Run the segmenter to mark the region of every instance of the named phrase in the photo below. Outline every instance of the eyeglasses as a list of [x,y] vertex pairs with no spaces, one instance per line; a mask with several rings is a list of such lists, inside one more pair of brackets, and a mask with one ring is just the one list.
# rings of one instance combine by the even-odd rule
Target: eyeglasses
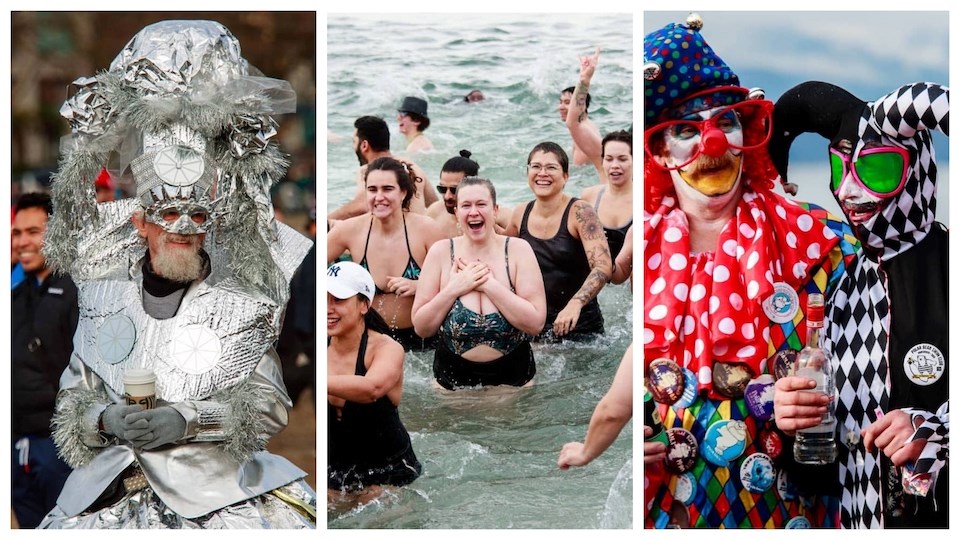
[[452,195],[456,195],[457,187],[455,186],[449,186],[437,185],[436,187],[438,191],[441,195],[446,194],[448,190],[449,190]]
[[[709,118],[704,120],[672,120],[655,125],[644,132],[644,150],[653,163],[666,170],[675,170],[683,168],[697,159],[704,152],[711,156],[717,157],[730,148],[738,150],[753,150],[766,144],[772,133],[771,117],[774,104],[768,100],[747,100],[729,106],[719,110]],[[669,141],[683,143],[689,140],[691,145],[696,144],[691,150],[689,158],[682,162],[667,167],[656,159],[662,152],[664,145]],[[749,120],[751,127],[758,126],[763,128],[759,131],[753,130],[749,133],[743,132],[742,123]],[[742,133],[740,137],[735,136],[737,132]]]
[[909,153],[905,148],[889,146],[863,149],[855,161],[851,155],[845,154],[833,148],[829,149],[831,169],[831,187],[834,194],[838,194],[844,178],[851,172],[854,179],[865,191],[879,198],[887,198],[895,196],[903,189],[908,175]]
[[549,164],[531,163],[527,165],[528,172],[539,173],[541,170],[545,170],[548,174],[555,174],[560,173],[562,169],[559,165],[555,164]]

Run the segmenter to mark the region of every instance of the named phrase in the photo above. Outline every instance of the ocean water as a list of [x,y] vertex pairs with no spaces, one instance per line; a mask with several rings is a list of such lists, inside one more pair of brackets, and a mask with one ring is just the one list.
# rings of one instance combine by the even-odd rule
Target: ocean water
[[[531,147],[549,139],[570,150],[572,143],[556,109],[561,89],[577,84],[579,57],[601,48],[600,63],[592,82],[590,116],[603,133],[633,125],[633,23],[631,15],[457,14],[431,15],[327,15],[327,210],[333,210],[353,196],[357,160],[351,145],[354,119],[363,115],[381,115],[391,128],[393,152],[401,154],[406,144],[397,130],[396,107],[407,94],[428,100],[431,125],[426,132],[436,149],[415,158],[436,185],[442,163],[468,148],[480,166],[480,174],[495,181],[499,203],[510,208],[533,199],[526,182],[525,163]],[[632,422],[602,456],[585,468],[561,472],[555,464],[563,443],[583,440],[593,408],[606,391],[632,335],[633,299],[627,285],[605,287],[599,297],[606,321],[606,335],[591,343],[570,345],[534,345],[538,371],[534,388],[490,391],[464,391],[442,396],[432,386],[432,353],[407,354],[401,415],[425,472],[417,481],[365,506],[349,510],[327,509],[328,528],[627,528],[633,526]],[[598,180],[594,167],[573,167],[566,191],[575,195]],[[466,104],[462,97],[476,87],[488,97],[482,103]]]

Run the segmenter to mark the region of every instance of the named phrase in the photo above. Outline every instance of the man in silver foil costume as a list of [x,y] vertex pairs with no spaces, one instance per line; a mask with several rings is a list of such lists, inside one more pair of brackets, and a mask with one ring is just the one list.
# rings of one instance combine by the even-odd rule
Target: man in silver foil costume
[[[239,42],[223,25],[208,21],[165,21],[144,28],[129,42],[104,73],[75,81],[77,90],[60,111],[71,123],[54,188],[54,205],[59,209],[49,227],[44,254],[59,268],[72,274],[79,287],[80,317],[70,364],[61,377],[53,435],[62,456],[75,470],[41,528],[314,528],[316,519],[316,494],[303,479],[307,474],[282,457],[265,452],[267,440],[286,426],[290,404],[273,344],[278,334],[291,278],[312,242],[273,218],[268,188],[282,177],[288,162],[273,141],[277,125],[269,115],[294,111],[296,98],[288,82],[263,77],[240,56]],[[120,175],[129,166],[137,186],[137,198],[96,205],[92,186],[102,166]],[[157,407],[145,410],[124,400],[123,374],[134,368],[155,372]]]

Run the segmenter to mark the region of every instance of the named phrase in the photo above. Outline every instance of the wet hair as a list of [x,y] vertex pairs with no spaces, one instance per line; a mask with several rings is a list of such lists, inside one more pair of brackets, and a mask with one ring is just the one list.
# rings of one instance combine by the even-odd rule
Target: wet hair
[[463,173],[467,176],[476,176],[479,172],[479,164],[473,160],[469,159],[473,153],[465,149],[461,149],[458,155],[447,160],[442,167],[441,172],[459,172]]
[[355,121],[354,126],[357,131],[358,142],[367,141],[370,146],[371,150],[378,152],[389,151],[390,147],[390,135],[389,128],[386,122],[381,118],[373,116],[362,116]]
[[[591,97],[589,93],[586,93],[585,110],[588,112],[591,101]],[[561,95],[567,93],[573,94],[575,90],[574,86],[566,88],[561,92]]]
[[416,193],[416,187],[415,182],[422,182],[423,180],[414,174],[411,165],[406,162],[390,157],[382,157],[376,159],[369,164],[364,175],[364,184],[371,171],[380,170],[394,172],[397,180],[398,186],[406,192],[402,203],[402,209],[409,211],[410,201]]
[[419,125],[417,129],[421,132],[425,131],[430,126],[430,122],[429,118],[420,115],[412,112],[405,111],[402,113],[409,116],[413,120],[419,123]]
[[601,145],[601,157],[605,157],[605,147],[608,142],[615,141],[626,143],[630,148],[630,152],[632,157],[632,142],[633,136],[631,132],[621,130],[608,133],[607,135],[603,137]]
[[[774,189],[774,179],[778,178],[778,173],[769,155],[767,144],[750,150],[742,150],[742,169],[741,178],[746,179],[746,186],[754,192],[766,192]],[[644,209],[654,213],[660,205],[663,197],[672,193],[674,188],[670,172],[659,167],[645,150],[644,155]],[[741,117],[745,146],[758,144],[767,130],[763,122],[770,121],[759,115]],[[657,156],[663,152],[664,141],[660,138],[650,140],[650,152]]]
[[[379,312],[376,311],[371,305],[363,318],[365,326],[368,329],[389,336],[391,329],[388,324]],[[369,303],[366,297],[358,295],[361,301]]]
[[40,208],[44,210],[48,216],[53,214],[52,198],[49,194],[42,192],[29,192],[20,196],[16,204],[16,212],[30,208]]
[[561,146],[553,142],[548,141],[537,144],[528,155],[527,164],[529,165],[534,154],[538,152],[551,153],[555,155],[560,163],[563,173],[568,175],[569,169],[569,159],[566,153]]
[[480,90],[475,89],[470,92],[463,98],[465,102],[470,103],[482,101],[486,98]]
[[472,186],[482,186],[487,188],[491,196],[493,204],[496,205],[496,190],[491,180],[474,176],[467,176],[461,180],[457,188],[457,194],[461,193],[464,188]]

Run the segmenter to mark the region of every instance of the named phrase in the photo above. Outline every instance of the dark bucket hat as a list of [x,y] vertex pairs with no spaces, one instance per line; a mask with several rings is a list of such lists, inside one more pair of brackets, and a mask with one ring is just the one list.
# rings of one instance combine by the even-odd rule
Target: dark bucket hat
[[424,118],[428,118],[427,111],[428,105],[426,101],[420,98],[408,96],[403,99],[402,105],[398,109],[399,112],[414,114]]

